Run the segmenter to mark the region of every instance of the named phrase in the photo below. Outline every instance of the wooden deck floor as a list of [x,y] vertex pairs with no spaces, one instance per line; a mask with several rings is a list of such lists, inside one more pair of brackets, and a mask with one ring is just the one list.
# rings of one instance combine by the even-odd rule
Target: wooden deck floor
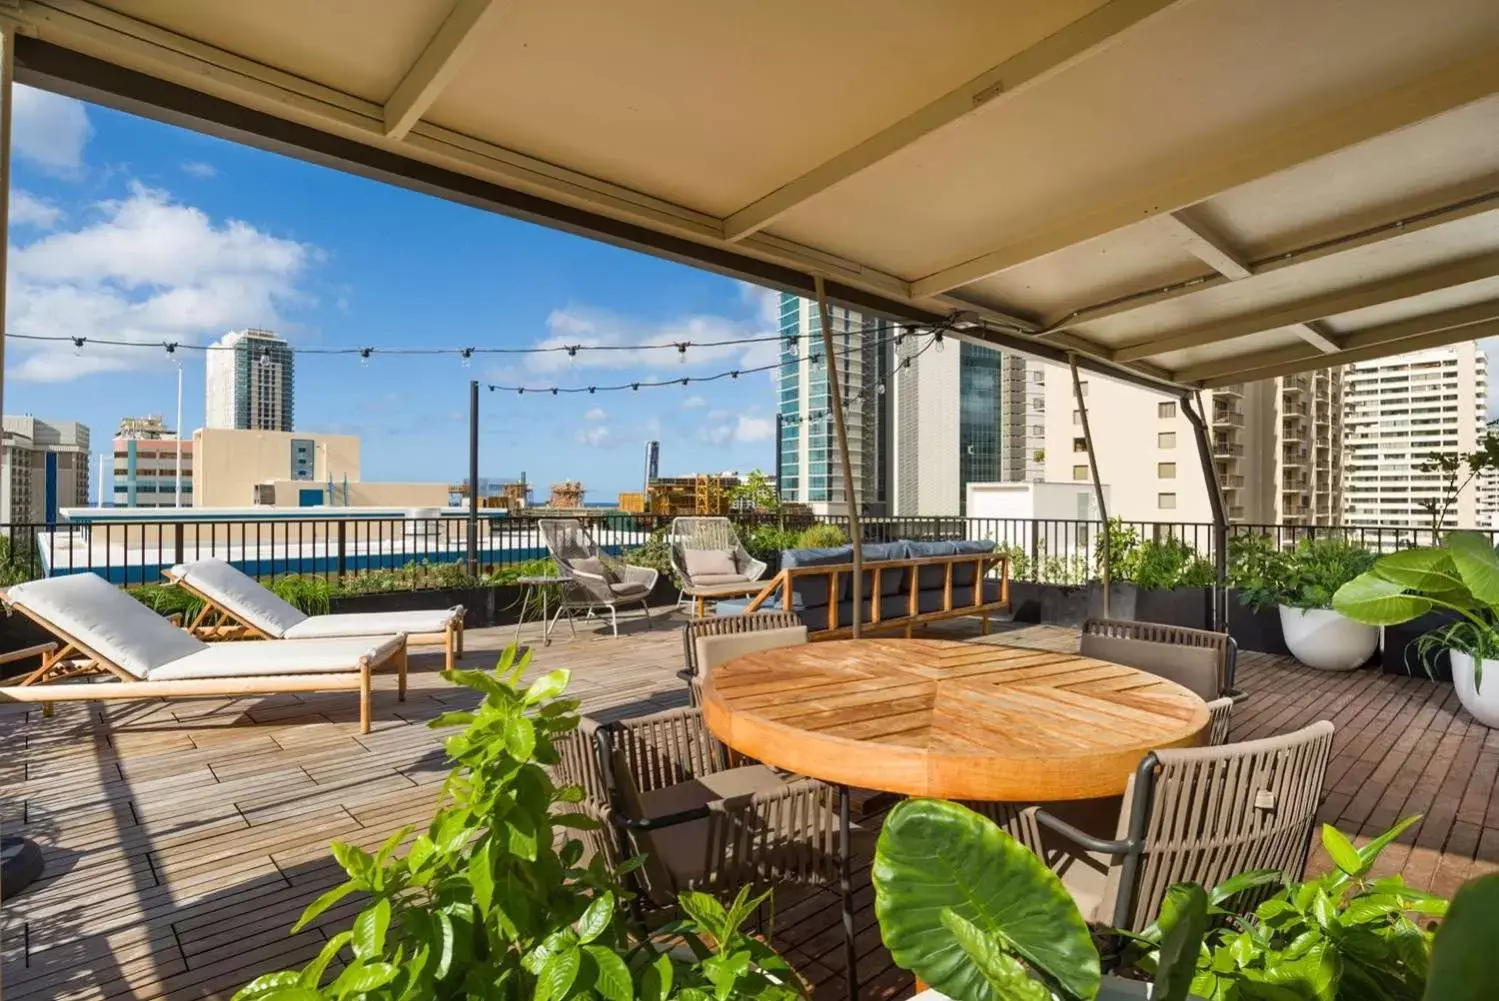
[[[358,735],[354,699],[344,694],[197,700],[190,703],[62,704],[52,720],[13,705],[0,711],[0,828],[22,832],[45,846],[46,876],[0,912],[5,998],[195,998],[228,995],[257,973],[306,962],[351,915],[350,907],[336,908],[298,937],[286,933],[307,902],[340,879],[326,848],[334,838],[373,847],[404,824],[427,821],[444,768],[439,735],[420,724],[469,697],[436,676],[437,657],[416,655],[409,701],[397,703],[391,678],[381,678],[373,734]],[[1443,892],[1499,862],[1499,737],[1460,712],[1450,686],[1365,672],[1327,675],[1258,654],[1243,657],[1239,683],[1252,697],[1236,713],[1233,736],[1240,739],[1286,731],[1324,717],[1339,726],[1323,816],[1352,833],[1375,834],[1404,814],[1423,812],[1427,818],[1388,852],[1381,868]],[[636,715],[682,704],[677,632],[659,629],[653,633],[562,642],[536,653],[538,668],[570,667],[586,713],[602,718]],[[836,898],[823,894],[783,898],[777,910],[777,942],[823,997],[842,997],[842,950]],[[911,979],[889,963],[874,923],[866,873],[859,873],[860,978],[867,998],[905,997]],[[1074,632],[1031,626],[987,640],[1075,650]],[[509,630],[470,634],[468,666],[490,663]]]

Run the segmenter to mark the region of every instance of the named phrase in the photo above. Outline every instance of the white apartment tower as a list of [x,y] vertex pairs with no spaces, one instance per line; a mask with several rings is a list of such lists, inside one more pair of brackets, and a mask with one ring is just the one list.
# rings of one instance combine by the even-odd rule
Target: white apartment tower
[[293,430],[294,365],[292,351],[285,341],[269,330],[248,329],[228,333],[206,351],[206,394],[205,427],[213,429],[265,430],[289,432]]
[[90,430],[76,421],[49,421],[26,415],[3,417],[3,456],[0,460],[0,522],[7,526],[55,524],[62,508],[88,506],[89,496]]
[[[1352,526],[1431,527],[1431,515],[1426,505],[1443,501],[1442,476],[1437,472],[1422,473],[1419,468],[1432,453],[1457,456],[1476,449],[1487,426],[1488,360],[1475,342],[1469,341],[1351,365],[1348,373],[1345,411],[1348,449],[1345,522]],[[1443,528],[1490,528],[1495,500],[1493,482],[1473,483],[1457,498]]]
[[[1331,525],[1338,521],[1342,486],[1341,371],[1325,371],[1224,387],[1200,395],[1210,434],[1212,459],[1223,494],[1227,518],[1231,523]],[[1101,477],[1109,492],[1109,516],[1140,522],[1208,523],[1213,516],[1193,429],[1177,398],[1091,374],[1081,378]],[[1068,369],[1051,365],[1045,375],[1045,414],[1044,479],[1050,482],[1091,482],[1088,451]]]

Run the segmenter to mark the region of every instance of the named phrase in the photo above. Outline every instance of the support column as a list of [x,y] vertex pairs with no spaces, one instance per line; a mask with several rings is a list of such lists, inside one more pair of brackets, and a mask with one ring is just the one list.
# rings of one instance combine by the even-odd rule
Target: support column
[[852,597],[853,601],[852,636],[857,639],[861,636],[862,598],[862,567],[863,561],[862,536],[855,483],[851,465],[836,357],[824,282],[822,276],[813,276],[823,338],[826,370],[844,484],[844,490],[849,518],[849,531],[853,555]]
[[1207,489],[1213,520],[1213,542],[1215,577],[1213,600],[1213,628],[1218,631],[1227,631],[1227,521],[1226,508],[1212,455],[1212,445],[1198,395],[1190,392],[1182,395],[1182,408],[1193,428],[1204,482]]
[[1102,603],[1104,618],[1110,617],[1111,540],[1110,521],[1103,486],[1101,482],[1086,401],[1082,388],[1075,354],[1069,354],[1068,358],[1075,399],[1079,410],[1091,476],[1094,485],[1095,497],[1103,523],[1102,541],[1103,557],[1101,574],[1102,582]]
[[478,453],[479,431],[479,382],[471,379],[469,398],[470,413],[469,418],[469,508],[467,524],[466,555],[469,576],[478,577],[478,480],[479,458]]
[[8,274],[9,211],[12,185],[11,149],[13,117],[13,81],[15,29],[7,26],[0,36],[0,415],[4,412],[5,344]]

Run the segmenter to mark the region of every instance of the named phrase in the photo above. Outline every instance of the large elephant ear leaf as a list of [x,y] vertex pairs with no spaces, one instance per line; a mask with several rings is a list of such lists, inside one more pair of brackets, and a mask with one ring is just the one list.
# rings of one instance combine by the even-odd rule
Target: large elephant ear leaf
[[1449,552],[1444,549],[1419,548],[1402,550],[1382,556],[1375,563],[1373,571],[1376,576],[1428,594],[1433,594],[1467,590]]
[[1499,926],[1499,873],[1492,873],[1467,882],[1456,894],[1433,943],[1431,965],[1424,997],[1427,1001],[1479,1001],[1493,996],[1495,984],[1499,982],[1499,952],[1493,948],[1495,928]]
[[[1032,853],[985,818],[955,803],[920,799],[903,801],[888,815],[879,837],[872,872],[876,913],[884,942],[896,963],[944,995],[964,1001],[1005,1001],[988,977],[952,930],[956,926],[1014,955],[1069,997],[1095,999],[1100,985],[1100,961],[1086,925],[1060,880]],[[1006,964],[997,959],[988,972]]]
[[1492,605],[1499,604],[1499,557],[1486,533],[1463,531],[1450,533],[1446,541],[1446,548],[1450,551],[1453,562],[1467,589],[1479,601]]
[[1333,595],[1332,607],[1345,617],[1367,625],[1394,625],[1406,622],[1432,609],[1433,603],[1424,597],[1405,593],[1405,585],[1378,576],[1376,570],[1364,573],[1342,585]]

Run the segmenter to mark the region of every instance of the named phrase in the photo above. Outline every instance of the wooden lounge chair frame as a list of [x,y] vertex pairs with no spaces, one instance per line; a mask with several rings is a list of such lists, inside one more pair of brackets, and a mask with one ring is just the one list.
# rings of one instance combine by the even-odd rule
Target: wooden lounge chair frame
[[[193,587],[188,580],[171,576],[168,571],[162,570],[163,575],[171,583],[187,592],[202,602],[202,608],[185,628],[194,636],[205,641],[253,639],[258,640],[282,640],[245,621],[203,592]],[[445,670],[454,671],[457,659],[464,655],[463,623],[464,610],[459,606],[459,613],[442,632],[407,633],[408,645],[440,644],[444,647]]]
[[[9,610],[19,612],[59,638],[63,644],[42,644],[10,655],[9,659],[19,659],[24,655],[42,653],[42,664],[13,685],[0,686],[0,701],[41,703],[44,716],[52,716],[53,702],[123,699],[226,697],[297,692],[358,691],[360,698],[360,733],[371,732],[372,673],[378,668],[393,664],[398,669],[398,700],[406,700],[408,657],[404,642],[382,660],[361,657],[354,672],[317,672],[199,679],[143,680],[116,665],[71,634],[19,604],[7,604]],[[102,675],[114,676],[116,683],[65,683]]]

